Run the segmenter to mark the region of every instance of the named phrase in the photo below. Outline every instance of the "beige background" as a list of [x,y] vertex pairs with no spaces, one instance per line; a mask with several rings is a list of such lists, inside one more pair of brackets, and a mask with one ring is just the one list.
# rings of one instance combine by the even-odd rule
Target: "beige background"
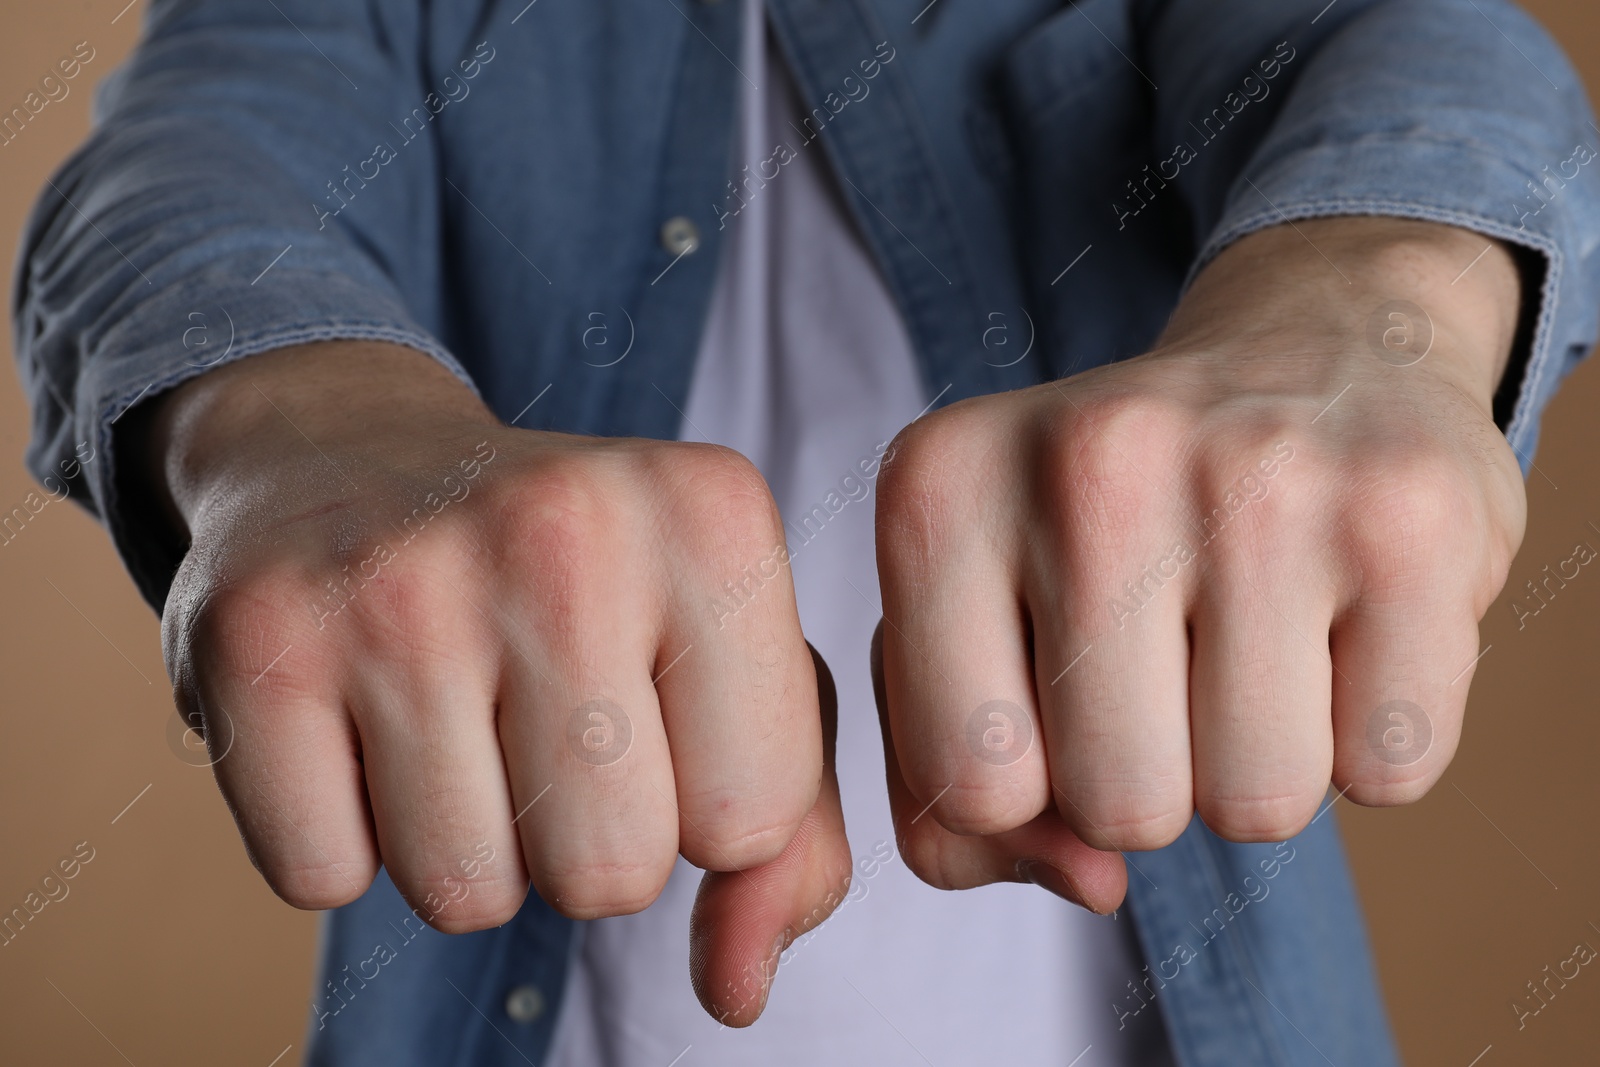
[[[0,912],[8,912],[84,840],[95,850],[61,901],[48,905],[0,955],[0,1060],[8,1064],[243,1064],[298,1063],[307,1011],[316,918],[280,903],[253,873],[207,770],[188,767],[169,751],[165,732],[172,715],[155,618],[139,599],[100,529],[71,503],[50,503],[0,555],[0,705],[6,712],[0,763]],[[1529,489],[1531,525],[1505,596],[1489,611],[1464,744],[1443,785],[1411,809],[1373,812],[1339,804],[1394,1019],[1409,1064],[1458,1067],[1592,1063],[1600,1057],[1600,968],[1586,968],[1519,1032],[1510,1003],[1583,940],[1600,949],[1600,716],[1600,578],[1588,568],[1519,633],[1507,599],[1545,566],[1566,559],[1580,538],[1600,548],[1600,489],[1591,467],[1600,450],[1600,366],[1586,366],[1554,403]],[[97,52],[64,101],[51,103],[0,156],[0,247],[6,249],[6,292],[21,219],[45,177],[86,132],[90,88],[131,48],[143,6],[121,0],[10,5],[0,26],[0,110],[10,110],[57,60],[85,39]],[[28,414],[13,374],[0,370],[0,513],[36,488],[21,466]],[[1600,85],[1600,14],[1585,0],[1538,0],[1527,5],[1561,38],[1592,84]]]

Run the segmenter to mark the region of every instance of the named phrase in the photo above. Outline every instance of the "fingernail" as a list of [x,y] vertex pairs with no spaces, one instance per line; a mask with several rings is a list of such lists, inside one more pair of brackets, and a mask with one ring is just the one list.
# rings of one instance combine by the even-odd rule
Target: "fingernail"
[[1043,861],[1035,860],[1022,860],[1017,863],[1016,868],[1018,875],[1025,880],[1042,888],[1073,904],[1092,911],[1065,874],[1057,868]]

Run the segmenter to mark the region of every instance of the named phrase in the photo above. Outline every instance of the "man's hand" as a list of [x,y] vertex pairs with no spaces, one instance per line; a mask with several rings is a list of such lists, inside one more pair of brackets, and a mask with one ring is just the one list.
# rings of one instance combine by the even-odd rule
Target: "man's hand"
[[1482,236],[1441,226],[1382,219],[1338,219],[1277,227],[1240,240],[1203,271],[1152,353],[1067,380],[957,404],[911,425],[895,440],[879,486],[878,551],[884,609],[878,672],[890,786],[904,858],[927,882],[947,888],[1032,879],[1100,911],[1116,905],[1127,877],[1111,850],[1157,849],[1177,839],[1196,811],[1218,835],[1241,842],[1286,839],[1309,824],[1331,783],[1359,804],[1414,802],[1440,778],[1455,749],[1478,642],[1476,625],[1502,586],[1524,529],[1525,501],[1518,463],[1492,419],[1492,399],[1516,330],[1520,283],[1510,253]]
[[732,601],[724,585],[784,541],[776,509],[761,476],[744,458],[716,446],[584,438],[506,428],[442,367],[412,350],[376,344],[323,344],[260,355],[210,372],[160,399],[139,439],[146,479],[192,542],[163,613],[164,650],[180,710],[208,730],[217,777],[254,863],[280,897],[304,909],[340,906],[364,893],[381,862],[417,914],[447,933],[477,930],[510,920],[532,884],[555,909],[579,919],[638,912],[656,898],[680,854],[709,873],[694,914],[693,982],[708,1011],[734,1026],[759,1016],[781,944],[819,922],[843,895],[851,866],[832,761],[832,683],[803,640],[788,576]]

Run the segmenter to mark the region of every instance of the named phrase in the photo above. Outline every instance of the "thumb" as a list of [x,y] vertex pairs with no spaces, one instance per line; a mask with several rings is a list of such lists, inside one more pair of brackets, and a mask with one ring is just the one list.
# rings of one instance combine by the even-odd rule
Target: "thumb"
[[742,871],[705,873],[691,914],[691,978],[697,997],[708,1013],[726,1025],[742,1027],[753,1023],[763,1011],[782,951],[796,938],[823,922],[844,898],[850,884],[852,860],[846,837],[834,757],[837,732],[837,695],[831,673],[820,655],[811,647],[817,678],[817,689],[824,734],[823,778],[817,801],[781,855],[770,863]]

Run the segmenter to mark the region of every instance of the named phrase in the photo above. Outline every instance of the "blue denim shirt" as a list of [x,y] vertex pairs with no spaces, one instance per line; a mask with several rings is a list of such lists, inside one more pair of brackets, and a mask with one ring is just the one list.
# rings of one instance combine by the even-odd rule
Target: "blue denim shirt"
[[[404,3],[397,0],[155,1],[141,48],[101,89],[96,132],[53,178],[29,221],[15,295],[18,358],[33,405],[32,471],[59,480],[105,520],[141,592],[159,608],[181,552],[141,526],[141,501],[117,499],[112,424],[129,406],[221,362],[326,338],[382,338],[431,353],[517,425],[587,433],[675,437],[729,207],[739,5],[711,0]],[[795,135],[819,139],[910,331],[927,391],[942,402],[1036,383],[1137,353],[1152,340],[1194,271],[1240,235],[1293,218],[1380,213],[1457,224],[1527,249],[1527,325],[1498,403],[1501,424],[1527,470],[1542,406],[1596,338],[1600,205],[1588,167],[1600,138],[1572,68],[1527,15],[1496,0],[768,0],[774,26],[813,114]],[[1148,965],[1113,1012],[1159,1011],[1183,1065],[1384,1065],[1396,1062],[1332,815],[1283,846],[1225,844],[1197,822],[1171,847],[1134,857],[1128,904]],[[538,1064],[547,1051],[580,928],[532,896],[510,924],[453,938],[424,928],[382,875],[372,891],[327,920],[309,1024],[311,1064]],[[1026,359],[996,358],[994,326],[1034,341]],[[628,357],[596,357],[595,325]]]

